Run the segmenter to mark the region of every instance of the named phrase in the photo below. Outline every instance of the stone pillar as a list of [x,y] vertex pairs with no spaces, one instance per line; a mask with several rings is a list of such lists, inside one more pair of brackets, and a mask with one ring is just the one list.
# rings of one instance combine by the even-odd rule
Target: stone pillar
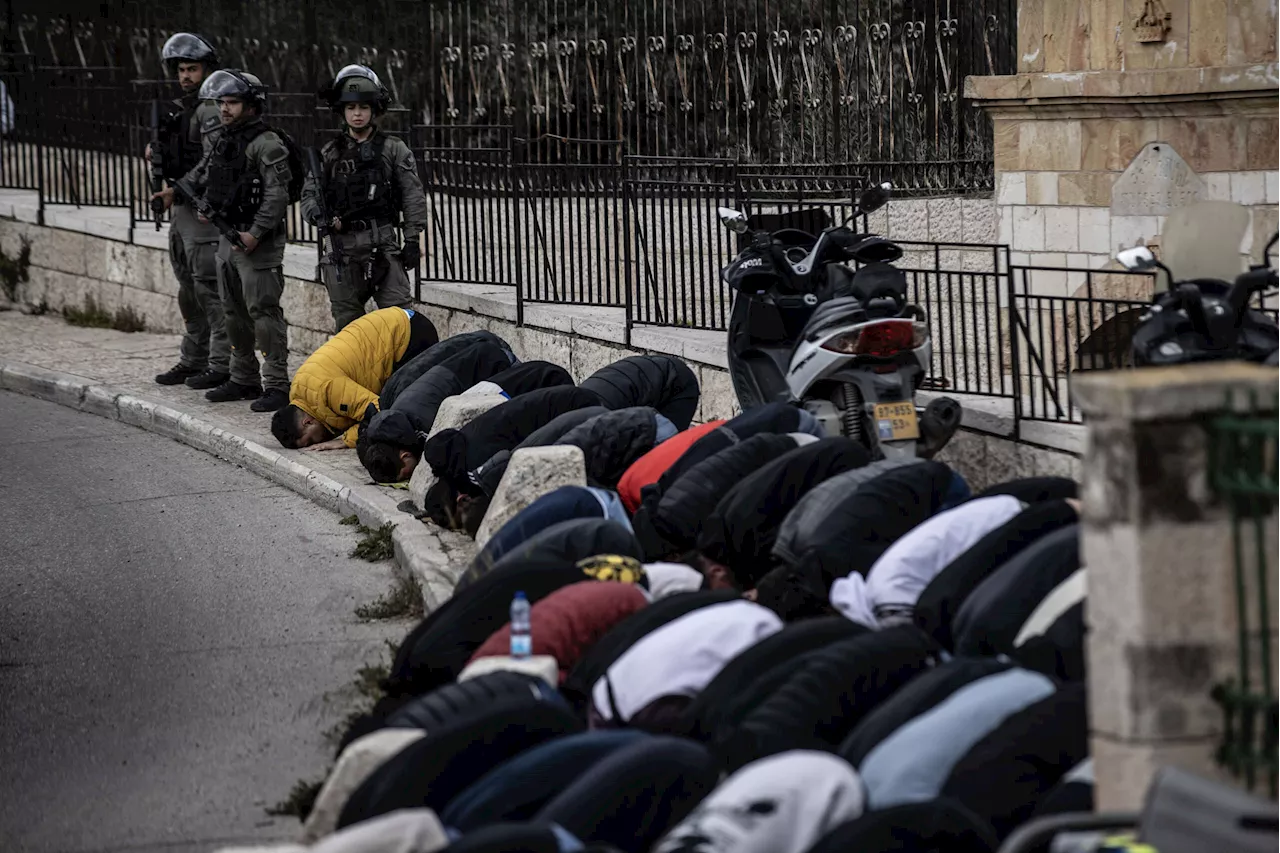
[[1220,775],[1212,758],[1222,730],[1222,713],[1211,699],[1211,687],[1235,673],[1238,646],[1234,557],[1229,509],[1210,491],[1207,425],[1211,417],[1226,410],[1229,395],[1256,392],[1262,400],[1274,399],[1278,378],[1276,369],[1239,362],[1076,375],[1073,394],[1086,417],[1087,437],[1083,465],[1082,557],[1087,568],[1088,680],[1092,755],[1095,763],[1097,810],[1138,810],[1152,774],[1161,765],[1175,765],[1211,776]]
[[[1018,74],[967,78],[964,95],[982,104],[993,119],[999,241],[1011,246],[1013,264],[1088,269],[1110,268],[1116,250],[1158,241],[1167,212],[1193,199],[1234,201],[1251,208],[1252,224],[1240,248],[1243,255],[1258,254],[1277,227],[1280,175],[1277,163],[1277,4],[1252,0],[1018,0]],[[1084,287],[1085,275],[1045,272],[1030,277],[1030,291],[1045,296],[1076,296]],[[1116,275],[1095,283],[1093,296],[1147,299],[1151,293],[1133,293],[1133,279]],[[1126,191],[1126,177],[1141,190]]]

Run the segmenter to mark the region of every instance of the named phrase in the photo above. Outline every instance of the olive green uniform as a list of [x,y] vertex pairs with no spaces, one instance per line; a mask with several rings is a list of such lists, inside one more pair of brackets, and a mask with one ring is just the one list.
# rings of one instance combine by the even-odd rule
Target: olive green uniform
[[[243,149],[245,173],[260,179],[260,199],[248,227],[241,227],[260,242],[251,254],[235,248],[224,236],[220,239],[215,263],[230,346],[230,378],[235,384],[279,389],[287,393],[290,385],[287,362],[287,328],[280,301],[284,286],[282,265],[287,238],[284,219],[289,204],[288,187],[291,177],[287,148],[277,134],[263,129],[262,118],[255,117],[225,128],[219,143],[234,144],[257,132]],[[210,165],[218,155],[217,145],[201,163],[200,181],[209,196]],[[264,356],[260,372],[255,346]]]
[[[200,222],[190,205],[178,198],[172,207],[169,240],[170,263],[178,282],[178,306],[184,322],[184,332],[180,347],[180,363],[183,367],[204,368],[223,374],[228,373],[229,347],[214,258],[220,234],[213,225]],[[186,136],[180,142],[192,148],[200,148],[206,156],[221,129],[218,107],[210,102],[197,103],[189,122],[180,123],[176,131]],[[181,108],[190,110],[190,100],[184,98],[174,102]],[[198,164],[188,176],[198,170]]]
[[[379,308],[408,306],[412,298],[409,278],[400,258],[400,245],[395,219],[399,217],[405,243],[418,241],[426,221],[426,201],[413,153],[401,139],[376,130],[362,143],[345,133],[325,145],[320,153],[328,184],[332,186],[334,171],[340,160],[355,161],[360,155],[360,147],[367,147],[365,156],[381,156],[381,168],[393,191],[393,205],[398,216],[348,217],[349,211],[338,208],[330,197],[328,214],[342,220],[342,231],[335,235],[340,263],[334,264],[331,254],[326,254],[321,264],[321,277],[328,290],[336,331],[364,315],[366,302],[372,297]],[[320,187],[314,176],[308,173],[300,196],[304,219],[314,222],[321,220],[322,201]]]

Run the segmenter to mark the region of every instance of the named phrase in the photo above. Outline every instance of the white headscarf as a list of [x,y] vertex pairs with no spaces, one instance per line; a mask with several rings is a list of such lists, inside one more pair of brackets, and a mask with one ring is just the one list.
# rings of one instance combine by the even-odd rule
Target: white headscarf
[[715,677],[728,661],[750,646],[781,629],[783,623],[773,611],[749,601],[739,599],[700,608],[672,621],[640,639],[615,661],[592,688],[592,704],[603,719],[613,720],[615,706],[624,722],[658,698],[669,696],[695,696]]
[[699,571],[685,564],[665,562],[645,563],[644,568],[649,581],[648,592],[651,600],[655,601],[677,593],[701,590],[705,579]]
[[838,580],[831,586],[830,599],[832,606],[848,619],[871,628],[879,627],[877,609],[888,606],[912,608],[925,587],[948,565],[990,532],[1003,525],[1027,508],[1023,502],[1009,495],[995,495],[974,499],[930,518],[899,539],[884,552],[864,577],[856,572]]
[[839,756],[823,752],[797,750],[774,755],[747,765],[724,781],[687,818],[670,831],[654,849],[654,853],[804,853],[837,826],[862,816],[864,805],[863,786],[855,770]]

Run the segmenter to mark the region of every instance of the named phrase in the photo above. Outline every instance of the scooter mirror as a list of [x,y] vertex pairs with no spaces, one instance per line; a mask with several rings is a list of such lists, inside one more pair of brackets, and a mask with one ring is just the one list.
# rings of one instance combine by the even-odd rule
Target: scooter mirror
[[718,207],[718,214],[721,221],[729,230],[739,234],[746,233],[748,229],[748,224],[746,215],[739,211],[730,208],[722,207]]
[[1133,248],[1121,251],[1116,256],[1117,261],[1127,269],[1136,272],[1154,269],[1156,265],[1156,258],[1149,248],[1145,246],[1138,246]]
[[892,187],[891,183],[886,182],[878,186],[869,187],[860,194],[857,203],[858,210],[862,213],[871,213],[883,207],[890,199]]

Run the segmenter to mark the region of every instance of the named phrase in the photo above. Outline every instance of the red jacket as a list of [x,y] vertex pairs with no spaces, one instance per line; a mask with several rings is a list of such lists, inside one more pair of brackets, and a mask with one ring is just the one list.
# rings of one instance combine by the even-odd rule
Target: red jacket
[[[648,601],[643,592],[634,584],[609,581],[584,581],[561,588],[533,604],[530,614],[533,655],[550,655],[558,661],[561,683],[583,654],[618,622],[647,605]],[[471,661],[486,657],[508,655],[510,651],[510,622],[489,637],[473,655]]]
[[634,514],[641,504],[641,491],[644,486],[654,483],[695,443],[703,436],[724,424],[725,420],[716,420],[681,432],[651,450],[631,465],[619,481],[618,492],[624,505],[629,512]]

